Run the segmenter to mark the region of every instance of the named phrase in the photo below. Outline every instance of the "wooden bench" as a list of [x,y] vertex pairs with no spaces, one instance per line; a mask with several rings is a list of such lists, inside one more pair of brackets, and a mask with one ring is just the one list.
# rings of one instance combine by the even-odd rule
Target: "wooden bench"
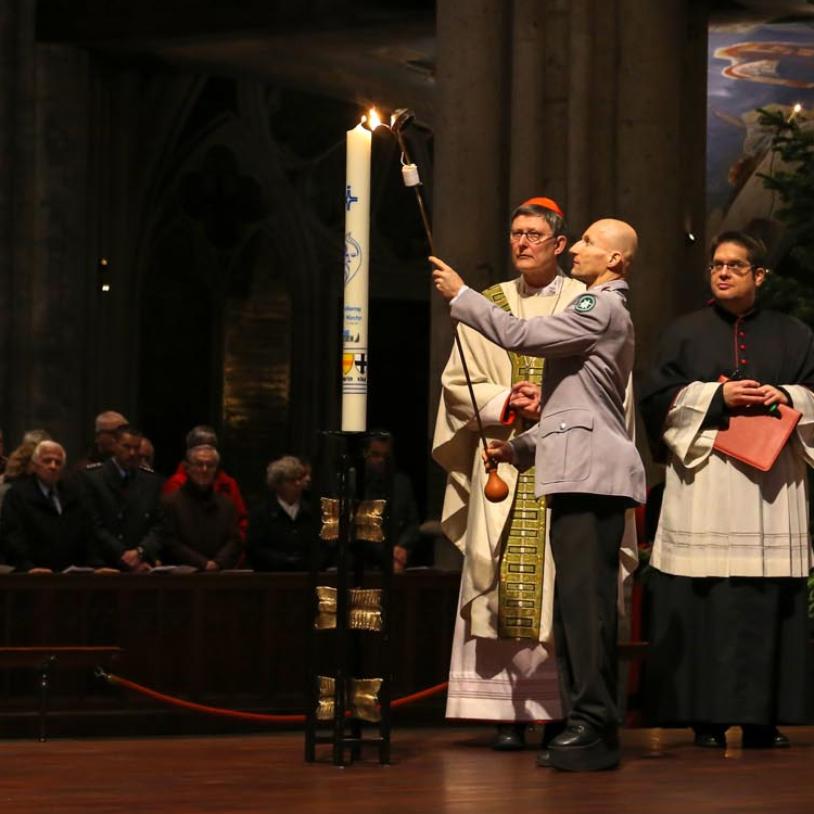
[[39,741],[44,743],[47,739],[46,727],[48,707],[48,691],[52,672],[57,665],[67,667],[94,667],[102,660],[107,661],[113,659],[124,652],[119,646],[22,646],[18,647],[0,646],[0,667],[30,667],[37,670],[40,702],[39,715]]

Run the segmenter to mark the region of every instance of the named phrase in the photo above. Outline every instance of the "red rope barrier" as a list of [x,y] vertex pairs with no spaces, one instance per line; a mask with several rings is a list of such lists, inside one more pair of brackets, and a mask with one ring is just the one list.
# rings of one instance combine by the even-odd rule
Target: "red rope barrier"
[[[200,713],[251,721],[267,723],[304,723],[306,719],[305,714],[271,714],[253,713],[228,709],[200,704],[159,692],[117,675],[100,671],[100,675],[111,684],[116,685],[140,694],[162,703]],[[391,708],[398,708],[433,696],[445,691],[448,686],[445,682],[392,701]]]

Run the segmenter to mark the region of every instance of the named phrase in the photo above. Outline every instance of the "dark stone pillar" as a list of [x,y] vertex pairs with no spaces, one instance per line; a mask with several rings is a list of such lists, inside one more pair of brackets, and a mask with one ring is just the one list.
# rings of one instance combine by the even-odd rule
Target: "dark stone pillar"
[[30,400],[25,421],[48,428],[75,459],[90,433],[85,413],[88,382],[96,373],[88,364],[88,348],[93,312],[92,303],[97,294],[96,266],[88,238],[88,220],[93,196],[88,181],[90,119],[88,106],[89,58],[86,52],[72,47],[40,45],[37,54],[37,78],[36,187],[38,203],[34,260],[28,276],[32,306],[28,323]]
[[[435,138],[433,226],[437,253],[459,270],[469,285],[481,289],[505,277],[507,261],[505,234],[505,207],[507,184],[507,96],[509,85],[509,62],[507,56],[510,33],[510,5],[502,0],[439,0],[437,7],[437,112]],[[452,344],[452,330],[447,303],[431,293],[431,324],[429,422],[431,436],[440,393],[440,374],[448,358]],[[437,467],[431,465],[431,477],[438,477]]]
[[36,201],[34,185],[35,141],[34,85],[35,81],[35,0],[9,0],[0,6],[0,395],[0,421],[4,429],[7,447],[14,445],[22,428],[29,401],[29,384],[26,373],[34,361],[28,350],[26,331],[28,316],[32,306],[27,280],[32,265]]
[[[640,240],[640,250],[631,279],[633,315],[637,333],[637,370],[643,370],[652,362],[653,352],[666,323],[679,313],[703,304],[703,231],[705,204],[706,19],[698,4],[684,0],[651,3],[644,0],[621,0],[618,13],[625,24],[619,28],[618,133],[615,164],[618,168],[616,213],[636,227]],[[689,230],[701,238],[694,244],[687,239]]]
[[510,57],[511,61],[509,190],[504,215],[504,221],[512,209],[524,200],[535,195],[546,195],[560,202],[569,216],[567,205],[568,103],[568,87],[567,82],[569,66],[568,30],[568,0],[514,0]]

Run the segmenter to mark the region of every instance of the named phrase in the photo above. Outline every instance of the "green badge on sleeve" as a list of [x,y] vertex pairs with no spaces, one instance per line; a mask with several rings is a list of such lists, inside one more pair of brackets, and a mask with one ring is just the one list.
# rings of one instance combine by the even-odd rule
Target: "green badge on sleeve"
[[580,313],[585,313],[593,310],[596,304],[596,296],[589,294],[584,294],[577,300],[574,306],[574,310]]

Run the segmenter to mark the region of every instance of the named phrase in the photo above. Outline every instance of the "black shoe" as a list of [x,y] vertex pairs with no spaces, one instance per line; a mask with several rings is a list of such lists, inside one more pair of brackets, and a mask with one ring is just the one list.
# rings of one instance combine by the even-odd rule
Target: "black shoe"
[[694,733],[694,745],[705,748],[720,748],[725,749],[727,745],[726,736],[726,728],[722,725],[701,725],[693,727]]
[[752,749],[781,748],[787,748],[791,745],[790,740],[773,725],[742,725],[742,748]]
[[525,736],[526,724],[499,724],[497,727],[497,733],[495,738],[491,745],[491,748],[498,751],[516,751],[525,749]]
[[575,721],[568,724],[564,732],[554,738],[549,745],[550,762],[553,767],[563,771],[595,771],[614,768],[619,764],[620,756],[618,736],[615,728],[601,733],[585,722]]
[[551,757],[549,747],[551,741],[565,730],[565,721],[553,721],[545,724],[543,735],[541,742],[541,748],[536,758],[536,765],[539,767],[551,767]]

